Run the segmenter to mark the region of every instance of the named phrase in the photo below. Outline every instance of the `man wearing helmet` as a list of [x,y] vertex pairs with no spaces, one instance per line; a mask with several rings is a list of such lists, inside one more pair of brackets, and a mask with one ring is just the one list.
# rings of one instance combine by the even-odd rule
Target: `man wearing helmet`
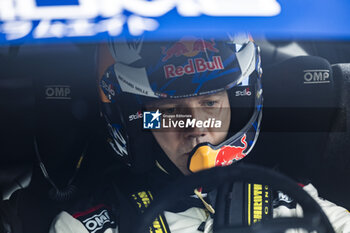
[[[141,212],[149,205],[151,200],[167,183],[181,176],[212,167],[229,165],[242,159],[251,151],[258,137],[262,113],[262,97],[260,57],[259,50],[249,36],[242,35],[230,38],[226,41],[191,37],[184,37],[179,40],[163,42],[148,42],[141,40],[129,42],[112,42],[108,45],[114,61],[109,60],[102,48],[100,69],[106,70],[99,80],[102,112],[109,132],[108,141],[117,156],[128,165],[128,180],[116,182],[122,193],[129,198]],[[161,214],[155,221],[163,223],[153,225],[150,231],[161,232],[211,232],[211,218],[209,214],[214,212],[208,199],[203,199],[201,193],[197,190],[195,195],[177,204],[174,208]],[[51,232],[105,232],[109,229],[118,232],[117,220],[109,215],[105,224],[91,223],[87,225],[93,216],[102,216],[104,209],[92,207],[88,210],[62,212],[53,222]],[[304,187],[324,208],[337,232],[350,232],[350,215],[342,208],[318,198],[317,192],[310,184]],[[287,207],[275,202],[273,217],[300,215],[300,210],[291,205]],[[270,213],[262,216],[262,220],[272,217]],[[337,217],[329,215],[337,212]]]
[[[247,145],[244,151],[238,157],[243,158],[252,148],[258,136],[260,127],[262,99],[260,56],[258,47],[247,36],[241,36],[235,39],[238,43],[207,39],[201,39],[190,37],[183,37],[179,41],[163,42],[150,42],[138,41],[126,43],[112,43],[110,47],[116,63],[107,69],[100,81],[102,100],[102,111],[111,135],[109,141],[116,153],[130,165],[132,169],[138,172],[146,170],[154,165],[151,161],[155,161],[164,168],[167,172],[180,173],[188,174],[187,158],[194,147],[201,143],[209,143],[211,148],[217,150],[225,146],[242,146],[242,138]],[[201,121],[216,119],[223,123],[218,127],[194,127],[192,123],[181,129],[179,126],[167,127],[167,123],[178,120],[178,115]],[[151,110],[163,113],[161,129],[147,130],[143,125],[142,112]],[[196,166],[208,166],[201,163],[195,153],[192,153]],[[153,160],[143,155],[146,151],[155,156]],[[159,153],[152,153],[155,149]],[[227,163],[233,160],[228,158]]]

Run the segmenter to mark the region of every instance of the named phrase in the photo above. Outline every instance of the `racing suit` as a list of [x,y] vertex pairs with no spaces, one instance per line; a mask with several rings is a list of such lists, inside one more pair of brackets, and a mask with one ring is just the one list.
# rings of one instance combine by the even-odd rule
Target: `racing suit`
[[[100,198],[90,198],[88,202],[82,200],[76,205],[79,207],[73,207],[69,210],[61,212],[53,221],[50,229],[50,233],[115,233],[119,232],[118,228],[119,212],[123,213],[123,210],[118,209],[118,204],[109,201],[105,202]],[[175,208],[164,211],[163,220],[159,217],[157,223],[159,223],[158,230],[156,225],[152,232],[161,232],[184,233],[198,233],[203,232],[207,233],[212,232],[213,223],[213,219],[201,200],[194,195],[178,203]],[[345,209],[319,197],[317,191],[313,185],[309,184],[302,188],[311,195],[321,207],[328,217],[336,233],[346,233],[350,232],[350,213]],[[136,200],[137,193],[143,200],[147,199],[147,193],[140,190],[145,190],[144,181],[149,183],[154,195],[157,195],[157,190],[170,178],[162,171],[157,169],[152,175],[142,180],[136,181],[134,184],[139,187],[135,189],[128,187],[125,193],[129,193],[132,198]],[[273,204],[273,218],[284,217],[302,216],[302,208],[286,195],[280,192],[274,197]],[[290,230],[288,232],[301,232],[303,231]],[[164,220],[166,226],[162,226]],[[128,175],[128,180],[132,178]],[[123,184],[118,183],[118,185],[123,186]],[[110,195],[116,197],[116,194]],[[158,180],[153,178],[158,177]]]

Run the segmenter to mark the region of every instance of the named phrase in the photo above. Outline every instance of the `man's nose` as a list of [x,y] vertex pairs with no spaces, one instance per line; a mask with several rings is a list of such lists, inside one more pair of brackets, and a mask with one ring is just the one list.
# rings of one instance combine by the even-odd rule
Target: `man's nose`
[[187,143],[191,143],[193,146],[203,142],[206,142],[207,140],[207,132],[204,130],[196,128],[192,129],[191,127],[191,129],[187,129],[184,136],[185,136],[185,139],[189,142]]
[[194,139],[198,138],[199,139],[205,137],[207,134],[208,133],[204,130],[196,128],[192,129],[191,127],[191,129],[187,129],[186,134],[185,132],[185,137],[189,139]]
[[204,141],[207,136],[208,132],[206,128],[204,127],[197,127],[196,123],[198,120],[203,121],[203,113],[200,108],[189,108],[188,110],[187,108],[188,114],[190,114],[192,117],[192,121],[194,120],[195,122],[194,127],[190,127],[186,129],[185,134],[186,139],[195,140],[197,144]]

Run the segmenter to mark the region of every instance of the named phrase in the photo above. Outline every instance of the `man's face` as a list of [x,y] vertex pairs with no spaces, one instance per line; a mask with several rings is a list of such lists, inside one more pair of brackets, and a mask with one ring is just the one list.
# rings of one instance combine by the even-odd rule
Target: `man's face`
[[[187,115],[191,115],[193,119],[206,121],[210,118],[214,118],[221,121],[221,127],[217,128],[211,127],[207,128],[189,127],[184,129],[180,129],[175,127],[168,129],[156,130],[152,130],[153,135],[160,146],[169,158],[181,171],[185,175],[190,174],[187,165],[189,154],[194,147],[199,143],[208,142],[214,145],[221,143],[226,138],[230,124],[231,114],[228,96],[226,90],[215,94],[189,98],[173,100],[163,100],[157,101],[147,106],[147,108],[160,109],[163,115],[163,119],[168,120],[164,115],[173,115],[178,114]],[[176,118],[172,118],[172,120],[176,120]]]

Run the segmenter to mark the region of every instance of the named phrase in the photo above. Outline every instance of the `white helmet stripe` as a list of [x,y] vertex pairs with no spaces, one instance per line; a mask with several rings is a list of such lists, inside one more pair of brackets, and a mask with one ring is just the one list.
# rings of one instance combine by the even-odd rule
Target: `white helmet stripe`
[[241,69],[241,73],[242,77],[246,77],[250,75],[255,69],[256,64],[255,47],[253,42],[249,42],[246,46],[246,48],[237,53],[236,54],[237,59],[240,67]]
[[135,40],[132,42],[127,43],[126,41],[118,41],[120,42],[113,41],[109,41],[109,48],[111,53],[113,57],[116,62],[121,62],[126,64],[130,64],[140,59],[141,59],[140,52],[143,44],[143,40],[142,38],[138,40]]
[[116,63],[114,66],[114,70],[122,91],[125,92],[141,95],[159,98],[154,93],[150,85],[145,68],[136,68],[125,65],[120,63]]

